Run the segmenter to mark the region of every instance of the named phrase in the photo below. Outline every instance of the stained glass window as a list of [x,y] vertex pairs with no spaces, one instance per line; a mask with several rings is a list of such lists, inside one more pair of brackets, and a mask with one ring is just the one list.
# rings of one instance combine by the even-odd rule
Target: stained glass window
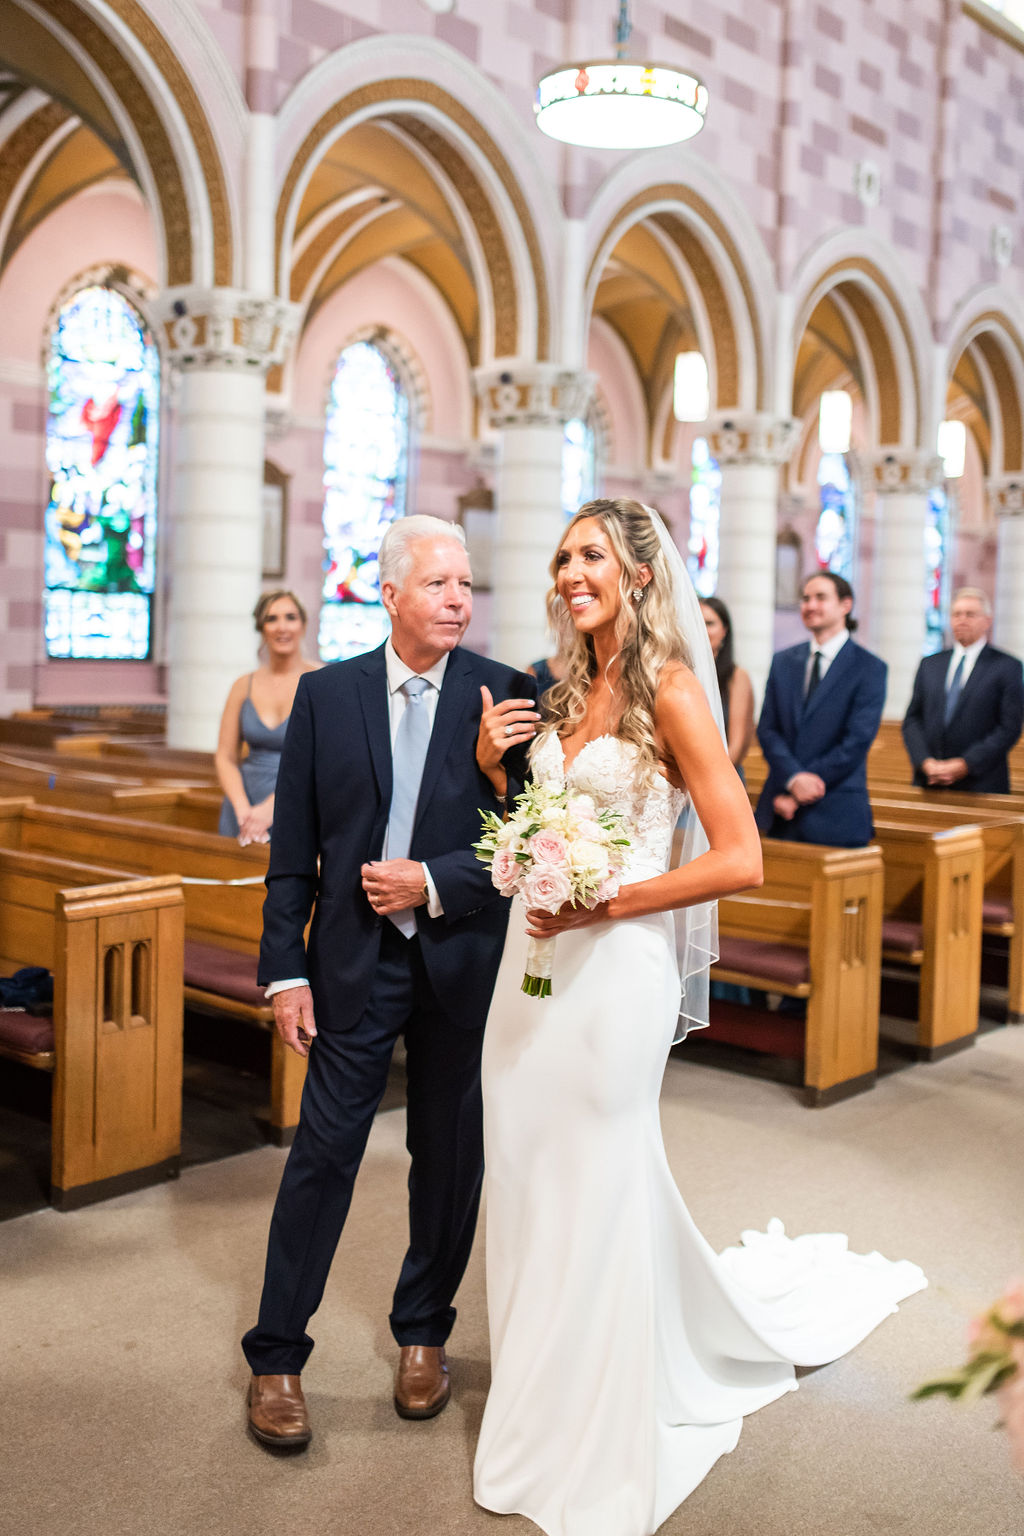
[[575,418],[565,423],[563,439],[562,474],[562,505],[566,516],[571,516],[584,504],[594,499],[596,492],[596,442],[593,427],[583,418]]
[[52,486],[45,516],[45,635],[47,656],[58,658],[144,659],[150,654],[155,566],[159,407],[159,355],[140,314],[116,290],[93,285],[80,290],[61,308],[52,334],[48,362],[49,409],[45,452]]
[[855,490],[846,455],[836,453],[824,453],[820,458],[817,477],[820,495],[820,512],[815,533],[815,548],[818,565],[822,570],[829,569],[851,581],[853,577],[856,511]]
[[377,556],[380,542],[390,522],[404,515],[409,434],[409,403],[392,362],[380,348],[368,342],[357,342],[342,351],[331,385],[324,444],[324,577],[319,632],[319,653],[324,660],[335,660],[364,652],[380,644],[389,632],[389,621],[380,597]]
[[925,581],[926,631],[924,654],[932,654],[943,649],[949,602],[949,574],[947,557],[951,516],[950,499],[945,487],[939,486],[932,489],[929,496],[925,536]]
[[691,458],[690,527],[688,546],[688,569],[698,595],[702,597],[714,595],[717,582],[721,488],[721,474],[717,460],[712,455],[706,438],[699,437],[694,441]]

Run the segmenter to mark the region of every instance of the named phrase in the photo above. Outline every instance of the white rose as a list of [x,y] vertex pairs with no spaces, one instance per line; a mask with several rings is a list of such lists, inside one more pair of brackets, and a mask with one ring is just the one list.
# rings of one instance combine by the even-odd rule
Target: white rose
[[605,880],[609,872],[609,864],[607,850],[598,843],[585,839],[580,839],[572,844],[569,851],[569,861],[572,868],[599,881]]

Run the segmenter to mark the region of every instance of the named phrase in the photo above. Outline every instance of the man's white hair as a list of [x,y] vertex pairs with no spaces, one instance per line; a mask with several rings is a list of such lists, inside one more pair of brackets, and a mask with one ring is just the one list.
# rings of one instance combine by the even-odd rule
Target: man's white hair
[[951,606],[961,599],[972,599],[977,601],[985,615],[991,616],[993,610],[990,598],[984,590],[977,587],[969,586],[958,589],[953,595]]
[[459,543],[464,550],[466,542],[464,531],[460,525],[430,515],[413,515],[396,519],[388,528],[381,542],[378,555],[380,584],[390,583],[400,591],[409,575],[413,561],[412,546],[417,540],[447,538]]

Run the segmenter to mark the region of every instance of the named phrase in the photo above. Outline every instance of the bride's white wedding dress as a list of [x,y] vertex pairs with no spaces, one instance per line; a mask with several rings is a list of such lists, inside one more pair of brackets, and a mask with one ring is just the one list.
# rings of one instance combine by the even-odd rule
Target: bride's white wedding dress
[[[848,1351],[926,1280],[915,1264],[852,1255],[838,1234],[787,1240],[777,1222],[718,1256],[694,1227],[667,1165],[657,1105],[667,1052],[676,1029],[680,998],[672,914],[596,924],[558,936],[550,999],[538,1000],[520,992],[526,952],[523,911],[516,902],[484,1038],[487,1279],[493,1377],[475,1462],[475,1498],[492,1512],[525,1514],[550,1536],[649,1536],[738,1441],[742,1417],[795,1388],[793,1364],[819,1365]],[[634,882],[664,872],[685,796],[663,780],[640,792],[634,786],[635,748],[606,735],[585,746],[568,770],[569,786],[626,815],[632,842],[626,879]],[[534,761],[534,777],[561,785],[565,778],[561,744],[553,733],[541,742]]]

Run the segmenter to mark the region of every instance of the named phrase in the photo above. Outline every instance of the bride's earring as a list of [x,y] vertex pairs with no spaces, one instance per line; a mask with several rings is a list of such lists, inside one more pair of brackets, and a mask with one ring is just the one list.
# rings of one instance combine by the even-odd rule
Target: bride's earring
[[634,602],[638,604],[641,602],[644,596],[645,589],[642,587],[635,587],[632,591],[631,595]]

